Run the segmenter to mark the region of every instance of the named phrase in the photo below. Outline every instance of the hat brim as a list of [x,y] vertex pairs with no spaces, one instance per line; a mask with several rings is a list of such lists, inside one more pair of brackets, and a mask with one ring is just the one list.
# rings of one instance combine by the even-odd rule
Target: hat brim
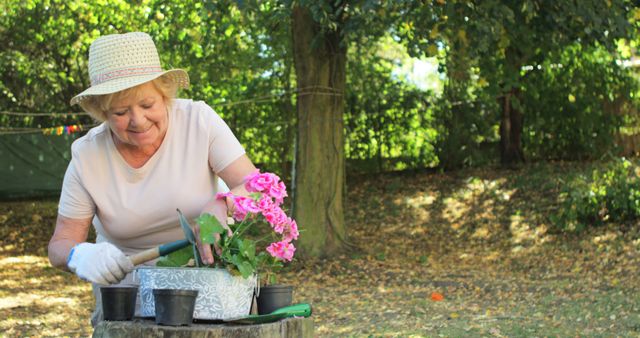
[[71,99],[70,104],[74,105],[86,98],[90,96],[112,94],[127,89],[143,84],[165,75],[171,77],[175,83],[177,83],[180,88],[187,88],[189,85],[189,78],[187,72],[182,69],[172,69],[172,70],[137,76],[132,76],[113,79],[91,87],[82,92]]

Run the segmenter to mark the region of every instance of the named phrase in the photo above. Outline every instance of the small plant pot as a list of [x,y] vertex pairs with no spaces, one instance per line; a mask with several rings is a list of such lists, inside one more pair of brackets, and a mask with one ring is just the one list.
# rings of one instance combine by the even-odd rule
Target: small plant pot
[[257,297],[258,314],[268,314],[278,309],[292,304],[292,299],[293,287],[288,285],[269,285],[260,287],[258,296]]
[[101,294],[102,308],[104,320],[111,321],[127,321],[133,319],[135,312],[136,301],[138,289],[137,287],[101,287],[100,290]]
[[153,294],[155,301],[155,321],[157,325],[178,326],[190,326],[193,321],[193,317],[196,299],[198,294],[197,290],[163,289],[154,289]]

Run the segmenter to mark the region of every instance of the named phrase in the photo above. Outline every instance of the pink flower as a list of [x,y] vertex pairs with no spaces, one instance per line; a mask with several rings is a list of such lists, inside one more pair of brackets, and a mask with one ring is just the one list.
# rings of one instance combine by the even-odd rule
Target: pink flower
[[293,240],[297,240],[299,235],[299,233],[296,221],[290,218],[288,218],[289,227],[285,230],[284,235],[284,241],[289,242]]
[[274,206],[273,200],[267,195],[265,194],[264,193],[258,202],[257,205],[261,212],[263,213],[272,209]]
[[274,231],[279,234],[283,233],[284,229],[287,224],[287,216],[285,212],[277,205],[273,205],[272,209],[264,210],[263,209],[262,213],[265,218],[270,224]]
[[248,213],[255,213],[260,211],[256,203],[253,199],[246,197],[242,196],[238,196],[230,195],[234,203],[234,211],[233,218],[237,221],[241,221],[246,218]]
[[279,206],[275,206],[270,210],[262,214],[265,218],[270,224],[276,233],[281,234],[284,232],[285,228],[289,225],[289,221],[287,215]]
[[266,250],[268,251],[271,256],[284,261],[291,261],[295,252],[296,248],[292,243],[283,241],[279,242],[272,243],[268,246]]
[[[255,169],[253,172],[245,177],[245,184],[253,180],[258,176],[260,175],[260,173],[259,169]],[[248,188],[246,185],[244,186]]]
[[236,200],[234,197],[234,204],[235,206],[233,216],[234,220],[239,221],[243,221],[247,215],[248,212],[244,206],[236,202]]
[[288,196],[286,191],[286,187],[283,182],[279,182],[276,184],[274,184],[269,187],[268,194],[275,199],[278,204],[280,204],[283,202],[284,198]]
[[261,211],[256,202],[256,201],[251,198],[242,196],[236,196],[234,201],[237,208],[239,206],[248,212],[255,213],[259,212]]
[[[281,241],[271,243],[267,248],[269,254],[279,260],[286,261],[292,261],[296,248],[291,242],[298,239],[299,235],[297,222],[289,217],[281,207],[284,198],[288,196],[285,185],[278,176],[272,173],[260,173],[258,169],[245,177],[245,187],[251,196],[237,196],[230,192],[216,194],[216,199],[230,198],[233,202],[234,208],[233,218],[237,221],[243,222],[238,225],[239,229],[245,229],[255,223],[260,224],[268,223],[273,231],[272,236],[278,234]],[[243,234],[243,230],[237,232]]]
[[249,192],[262,192],[269,191],[272,185],[277,185],[279,181],[279,177],[274,174],[270,173],[254,174],[256,173],[248,175],[245,179],[246,180],[245,187]]

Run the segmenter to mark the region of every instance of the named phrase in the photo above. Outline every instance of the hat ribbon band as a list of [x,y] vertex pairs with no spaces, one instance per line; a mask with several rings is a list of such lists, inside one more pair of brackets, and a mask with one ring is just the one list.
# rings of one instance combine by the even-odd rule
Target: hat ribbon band
[[160,66],[149,66],[147,67],[136,67],[120,69],[105,73],[94,76],[91,80],[93,86],[97,85],[109,80],[126,77],[140,75],[147,75],[156,73],[164,71]]

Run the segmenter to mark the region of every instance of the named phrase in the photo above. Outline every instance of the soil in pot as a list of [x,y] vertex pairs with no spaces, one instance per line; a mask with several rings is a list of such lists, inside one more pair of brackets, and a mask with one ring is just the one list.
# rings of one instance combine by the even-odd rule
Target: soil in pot
[[136,298],[138,290],[138,287],[100,287],[102,306],[104,320],[111,321],[124,321],[131,320],[134,316],[135,312]]
[[293,287],[289,285],[269,285],[260,287],[258,297],[257,295],[258,314],[268,314],[278,309],[292,304],[292,299]]
[[163,289],[154,289],[153,294],[155,302],[155,322],[159,325],[176,326],[191,325],[193,321],[193,316],[196,299],[198,294],[197,290]]

